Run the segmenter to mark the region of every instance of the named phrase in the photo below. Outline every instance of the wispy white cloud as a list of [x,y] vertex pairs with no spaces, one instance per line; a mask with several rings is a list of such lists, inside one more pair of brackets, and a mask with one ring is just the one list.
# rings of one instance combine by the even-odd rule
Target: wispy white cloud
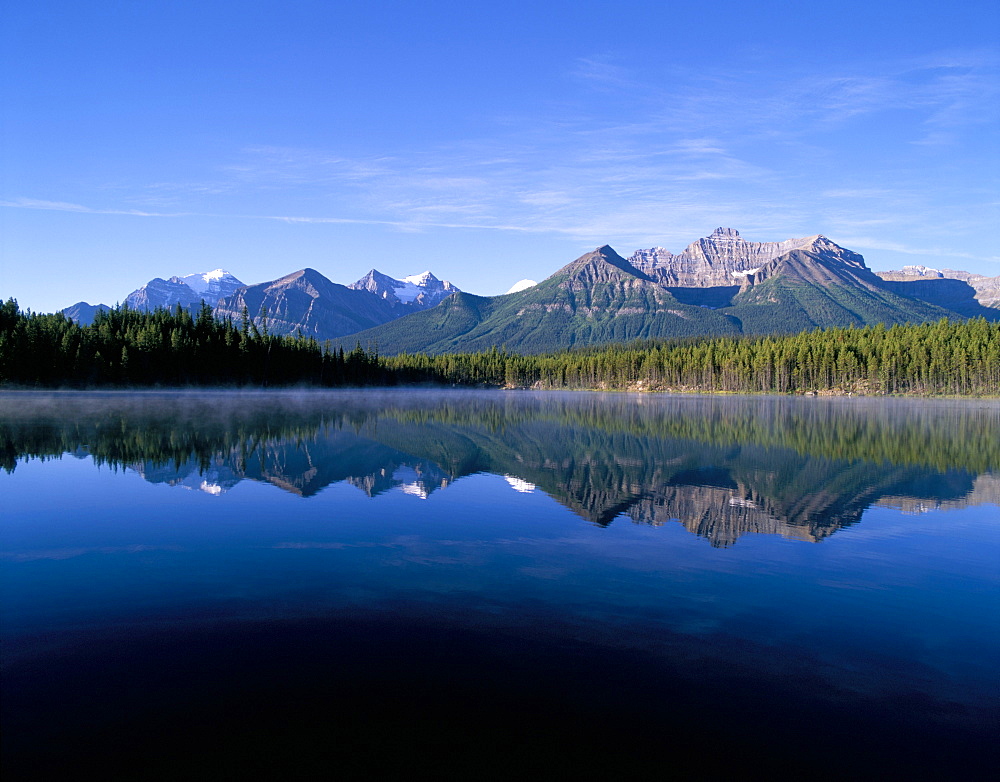
[[[935,148],[974,137],[1000,104],[1000,77],[994,52],[932,54],[919,61],[867,63],[863,72],[847,64],[841,73],[797,71],[765,79],[753,72],[690,72],[679,66],[657,76],[597,56],[574,62],[568,73],[577,90],[553,102],[547,115],[499,118],[491,135],[372,154],[268,145],[246,146],[199,181],[159,181],[126,193],[129,208],[91,208],[80,204],[24,198],[0,202],[5,207],[150,217],[207,216],[282,221],[288,223],[379,225],[402,231],[465,229],[546,233],[582,241],[637,247],[677,241],[677,249],[701,231],[728,224],[766,240],[822,230],[842,242],[860,229],[915,236],[936,248],[984,223],[996,208],[984,194],[974,206],[977,185],[961,181],[949,193],[946,183],[924,179],[924,171],[935,164]],[[883,161],[866,149],[867,118],[907,116]],[[861,237],[857,246],[926,255],[943,254],[938,250],[907,250]],[[980,254],[945,253],[952,257],[992,260]]]
[[123,215],[141,217],[178,217],[187,215],[190,213],[171,213],[153,212],[134,209],[116,209],[94,208],[74,203],[28,198],[17,198],[8,200],[0,200],[0,207],[36,210],[70,212],[93,214],[116,215]]
[[263,220],[297,224],[339,224],[380,225],[406,230],[418,230],[422,228],[483,229],[510,231],[524,231],[541,230],[523,226],[494,223],[449,222],[418,220],[385,220],[329,216],[232,214],[188,212],[180,213],[155,213],[136,210],[120,210],[93,208],[84,205],[38,199],[19,198],[11,200],[0,200],[0,207],[69,212],[96,215],[119,215],[141,217],[201,217],[246,220]]
[[242,219],[259,219],[283,222],[293,224],[346,224],[381,225],[409,231],[434,228],[515,231],[530,232],[534,229],[522,226],[498,224],[500,223],[480,224],[466,222],[397,221],[315,216],[257,215],[236,215],[231,217]]
[[[843,182],[844,147],[833,145],[825,137],[860,118],[898,109],[914,112],[912,140],[928,142],[945,115],[956,129],[979,121],[964,101],[972,93],[990,94],[997,84],[995,67],[985,58],[972,67],[969,59],[944,67],[937,61],[886,64],[872,74],[792,75],[763,91],[750,73],[677,74],[665,84],[644,82],[637,71],[592,57],[577,62],[572,77],[587,87],[614,88],[608,110],[596,116],[590,103],[560,101],[557,115],[540,121],[508,122],[496,136],[363,160],[316,151],[263,148],[247,150],[247,156],[262,158],[250,167],[259,178],[325,185],[350,191],[355,206],[380,220],[410,228],[417,224],[543,231],[590,240],[638,240],[653,233],[671,233],[672,218],[682,214],[700,223],[707,215],[742,216],[762,226],[809,220],[825,224],[823,199],[872,200],[857,217],[871,224],[896,224],[905,206],[918,206],[897,180],[892,188],[870,186],[827,186],[816,200],[815,181]],[[636,100],[641,104],[638,113],[621,104]],[[830,223],[840,224],[836,210],[828,213]],[[878,172],[860,171],[877,179]],[[691,237],[690,223],[682,234]]]
[[821,191],[819,195],[824,198],[849,199],[884,199],[894,197],[895,192],[887,188],[841,188]]

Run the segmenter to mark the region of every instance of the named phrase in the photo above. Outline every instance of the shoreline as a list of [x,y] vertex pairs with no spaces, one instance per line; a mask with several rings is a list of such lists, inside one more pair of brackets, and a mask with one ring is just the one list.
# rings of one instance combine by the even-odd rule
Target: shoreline
[[135,395],[221,393],[244,394],[289,394],[294,393],[315,394],[335,392],[377,392],[400,391],[470,392],[593,393],[680,396],[742,397],[787,399],[792,398],[882,399],[965,400],[1000,401],[1000,391],[996,394],[897,393],[845,391],[840,389],[817,389],[774,392],[735,391],[692,387],[649,388],[641,385],[625,387],[561,387],[435,384],[421,383],[417,384],[337,386],[295,385],[279,386],[239,385],[133,386],[91,386],[87,387],[45,386],[0,386],[0,395],[39,394],[108,394]]

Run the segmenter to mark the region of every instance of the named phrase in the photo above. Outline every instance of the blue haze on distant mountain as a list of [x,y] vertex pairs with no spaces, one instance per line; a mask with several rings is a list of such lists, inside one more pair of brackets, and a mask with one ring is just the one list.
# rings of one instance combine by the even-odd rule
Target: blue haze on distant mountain
[[[213,306],[216,317],[239,321],[245,314],[274,334],[301,334],[323,341],[341,338],[379,345],[382,352],[482,350],[497,346],[532,352],[640,338],[735,334],[787,333],[819,327],[917,322],[947,317],[1000,319],[1000,278],[908,266],[899,272],[872,273],[862,256],[820,235],[769,242],[747,241],[735,228],[719,228],[676,255],[660,247],[636,251],[626,260],[607,245],[568,264],[541,282],[492,298],[466,293],[428,271],[398,280],[373,269],[350,286],[333,282],[315,269],[304,269],[271,281],[248,286],[224,270],[155,279],[127,296],[124,304],[133,309]],[[78,319],[94,315],[83,302],[63,312]]]

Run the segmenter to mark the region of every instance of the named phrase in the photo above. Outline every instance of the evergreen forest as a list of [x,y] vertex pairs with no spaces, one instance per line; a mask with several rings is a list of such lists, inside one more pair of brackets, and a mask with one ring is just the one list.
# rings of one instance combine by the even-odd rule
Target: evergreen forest
[[377,345],[333,348],[311,337],[271,335],[265,318],[252,319],[245,310],[239,322],[216,319],[207,304],[194,314],[184,309],[141,311],[124,308],[98,313],[93,323],[83,327],[61,314],[22,312],[13,298],[0,306],[0,385],[17,388],[161,387],[207,386],[387,386],[413,384],[513,388],[728,392],[739,393],[831,393],[927,395],[997,395],[1000,391],[1000,324],[977,318],[961,322],[944,319],[931,323],[819,329],[791,335],[653,340],[587,347],[540,355],[523,355],[498,347],[472,353],[379,355]]

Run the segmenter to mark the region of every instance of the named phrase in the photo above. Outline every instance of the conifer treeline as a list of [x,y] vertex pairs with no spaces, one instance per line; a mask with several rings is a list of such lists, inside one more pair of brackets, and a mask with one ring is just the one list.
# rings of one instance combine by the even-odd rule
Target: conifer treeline
[[848,392],[868,394],[905,394],[1000,395],[1000,324],[978,318],[958,323],[943,319],[934,323],[821,329],[792,335],[704,338],[678,343],[650,341],[603,346],[539,356],[523,356],[496,350],[484,353],[432,356],[404,355],[383,359],[382,363],[401,381],[427,377],[439,382],[480,384],[512,387],[716,391],[743,393]]
[[826,329],[786,336],[702,339],[679,342],[651,341],[525,356],[498,349],[469,354],[379,356],[376,349],[335,350],[311,338],[270,335],[265,318],[257,325],[245,312],[240,324],[215,319],[207,305],[196,316],[183,309],[138,311],[125,308],[98,313],[92,325],[82,327],[60,314],[22,313],[13,299],[0,306],[0,383],[25,386],[266,385],[390,385],[430,383],[462,386],[726,391],[756,393],[837,392],[841,393],[995,395],[1000,393],[1000,325],[980,318],[964,322],[939,321],[927,324]]
[[266,319],[259,319],[260,327],[245,313],[240,324],[214,319],[211,307],[204,304],[196,316],[179,306],[174,310],[137,311],[126,307],[97,313],[92,324],[82,327],[61,314],[20,313],[15,299],[0,305],[0,383],[45,386],[92,386],[279,385],[308,384],[324,386],[370,384],[381,372],[377,356],[358,348],[348,353],[325,349],[313,338],[270,335]]

